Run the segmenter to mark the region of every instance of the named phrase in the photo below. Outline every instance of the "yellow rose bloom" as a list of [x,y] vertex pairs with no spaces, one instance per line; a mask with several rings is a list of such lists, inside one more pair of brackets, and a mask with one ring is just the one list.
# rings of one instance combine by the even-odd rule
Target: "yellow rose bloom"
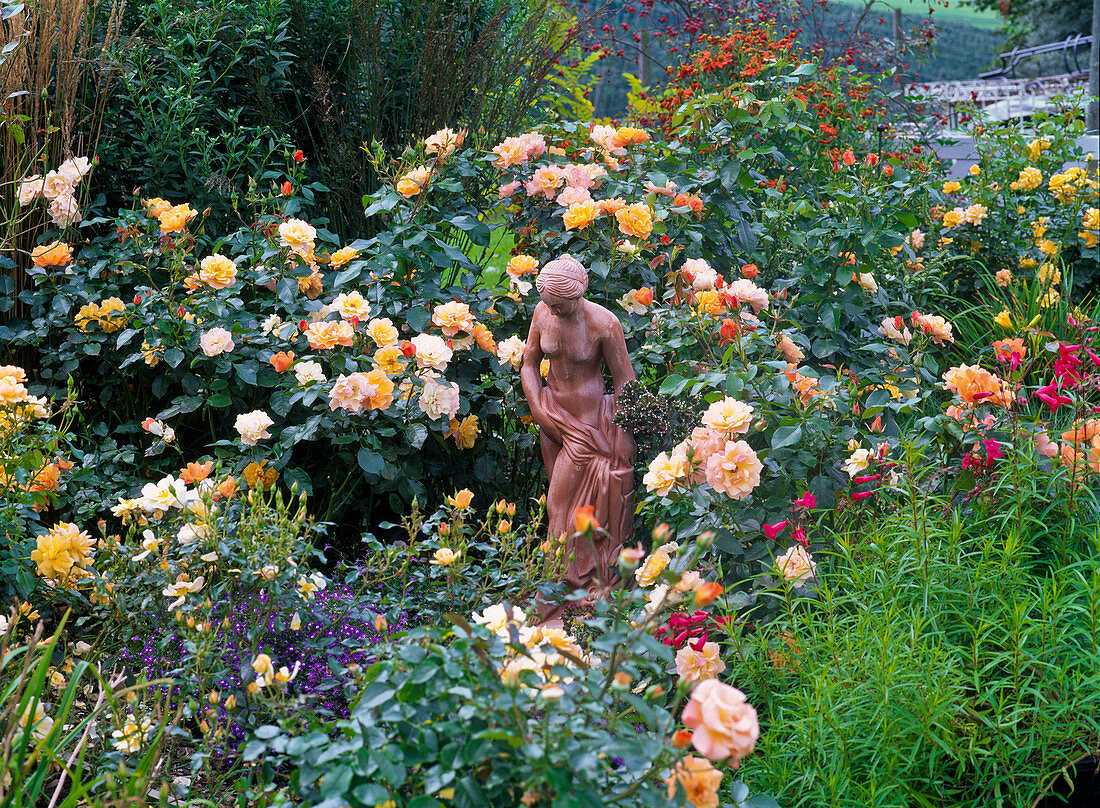
[[396,185],[396,191],[406,198],[410,198],[419,195],[426,187],[430,181],[431,177],[431,170],[428,166],[422,165],[411,170],[399,179]]
[[450,507],[460,510],[466,510],[472,505],[473,493],[468,489],[465,488],[458,491],[453,495],[445,498],[445,503]]
[[977,165],[972,165],[969,169],[969,175],[976,176],[980,175],[981,171],[980,167]]
[[1082,226],[1084,229],[1097,231],[1100,230],[1100,208],[1090,207],[1083,213],[1082,220]]
[[91,324],[98,321],[99,317],[99,307],[97,303],[92,302],[81,306],[74,318],[74,322],[82,332],[87,332]]
[[624,235],[631,236],[643,240],[649,237],[652,231],[653,221],[653,213],[647,204],[633,204],[621,208],[614,214],[618,223],[619,229]]
[[369,321],[367,325],[367,334],[376,345],[380,347],[385,347],[398,344],[398,332],[389,318],[376,318]]
[[124,323],[124,319],[121,315],[125,313],[126,306],[122,300],[116,297],[110,297],[100,303],[98,315],[101,328],[107,333],[111,333],[117,331],[123,327]]
[[571,205],[562,213],[565,230],[582,229],[588,226],[600,213],[599,204],[593,201],[586,201]]
[[952,194],[960,190],[961,184],[956,181],[945,181],[942,186],[942,192],[945,194]]
[[182,231],[188,222],[198,214],[187,204],[181,204],[164,209],[157,215],[163,235]]
[[476,415],[471,414],[460,421],[456,419],[451,419],[445,437],[454,437],[458,449],[471,449],[475,444],[479,432],[478,419]]
[[350,246],[341,248],[332,254],[329,259],[329,264],[334,268],[338,268],[346,264],[355,259],[358,255],[359,251]]
[[395,345],[389,345],[380,348],[376,351],[372,358],[378,368],[388,375],[397,375],[404,371],[407,363],[399,347]]
[[234,284],[236,280],[238,269],[234,261],[227,257],[219,254],[214,254],[203,259],[200,263],[199,280],[214,289],[224,289]]
[[1043,139],[1034,139],[1026,145],[1026,150],[1030,161],[1035,162],[1041,158],[1042,153],[1050,148],[1050,142]]

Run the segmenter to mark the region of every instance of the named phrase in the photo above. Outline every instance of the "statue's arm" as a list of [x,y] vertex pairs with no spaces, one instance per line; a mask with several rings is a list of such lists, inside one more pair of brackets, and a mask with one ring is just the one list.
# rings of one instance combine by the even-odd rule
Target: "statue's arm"
[[629,357],[621,324],[618,318],[611,314],[608,328],[604,341],[604,357],[611,375],[616,395],[620,394],[624,385],[629,381],[635,380],[636,376]]
[[541,391],[544,386],[540,372],[540,365],[544,356],[541,346],[541,327],[542,313],[539,304],[535,309],[525,346],[521,371],[521,382],[524,395],[530,408],[534,421],[541,426],[546,421],[541,406]]

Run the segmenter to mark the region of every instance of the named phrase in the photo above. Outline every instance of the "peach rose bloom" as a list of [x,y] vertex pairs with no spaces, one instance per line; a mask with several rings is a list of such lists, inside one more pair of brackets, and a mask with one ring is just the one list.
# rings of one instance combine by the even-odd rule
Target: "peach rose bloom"
[[466,134],[465,130],[456,132],[448,128],[442,128],[425,140],[426,154],[437,154],[441,159],[445,159],[453,154],[455,150],[462,146]]
[[728,438],[748,432],[750,427],[754,410],[752,406],[728,396],[720,400],[713,402],[704,413],[701,420],[704,426]]
[[423,390],[418,401],[418,406],[430,419],[435,420],[445,417],[449,420],[455,417],[460,403],[460,392],[457,385],[440,383],[435,379],[429,378],[424,384]]
[[467,304],[454,301],[445,303],[435,306],[432,316],[432,323],[440,328],[446,337],[453,337],[461,331],[472,333],[475,321]]
[[396,191],[406,198],[410,198],[418,195],[425,189],[431,178],[431,169],[427,166],[421,165],[411,170],[399,179],[396,185]]
[[23,207],[30,204],[35,201],[42,192],[43,186],[43,177],[37,174],[33,174],[23,179],[20,183],[17,194],[19,206]]
[[219,254],[215,254],[202,259],[198,276],[199,280],[214,289],[223,289],[232,285],[236,281],[238,269],[234,261],[227,257]]
[[697,685],[682,713],[682,722],[693,731],[692,744],[696,750],[711,760],[719,761],[729,759],[731,768],[738,768],[740,761],[752,752],[759,737],[759,725],[756,711],[746,700],[742,692],[716,679],[707,679]]
[[705,469],[706,481],[714,489],[734,499],[745,499],[760,484],[760,476],[763,466],[753,449],[743,441],[727,441],[724,447],[708,457]]
[[397,344],[399,335],[397,330],[389,318],[376,318],[369,321],[367,325],[367,334],[378,347],[385,347]]
[[805,358],[805,354],[797,344],[786,334],[781,334],[777,340],[777,347],[781,350],[785,357],[787,362],[796,363]]
[[637,144],[649,142],[650,138],[649,134],[645,130],[635,127],[620,127],[617,131],[615,138],[615,142],[622,147],[633,143]]
[[546,165],[536,169],[531,179],[524,186],[529,197],[543,196],[548,199],[552,199],[563,182],[563,176],[562,169],[555,165]]
[[678,785],[683,788],[686,798],[693,808],[718,808],[720,804],[718,791],[723,775],[707,760],[689,755],[679,761],[671,776],[665,779],[669,800],[675,797]]
[[590,200],[572,205],[562,213],[565,230],[580,229],[588,226],[600,213],[600,205]]
[[525,254],[519,254],[511,258],[506,266],[506,270],[509,275],[513,277],[519,277],[526,274],[532,274],[538,272],[539,262],[535,257]]
[[724,662],[719,655],[719,645],[713,641],[704,643],[701,650],[695,650],[690,642],[679,649],[675,658],[676,671],[682,681],[693,684],[717,677],[726,667]]
[[206,356],[211,357],[234,350],[235,346],[231,333],[225,329],[220,327],[215,327],[203,333],[200,337],[200,347]]
[[500,144],[491,150],[497,156],[492,165],[498,168],[507,168],[514,165],[526,162],[528,158],[528,144],[520,138],[514,137],[508,137]]
[[34,248],[31,254],[32,262],[36,267],[59,266],[64,266],[72,261],[72,250],[66,242],[56,241],[46,245],[40,245]]
[[312,322],[307,328],[305,334],[310,346],[314,350],[325,350],[333,348],[338,345],[346,347],[352,346],[354,337],[354,330],[348,322],[340,321],[334,322],[330,321]]
[[330,410],[342,409],[357,414],[361,412],[364,402],[371,392],[369,383],[364,373],[356,372],[346,376],[342,374],[336,378],[333,388],[329,391]]
[[365,403],[368,410],[383,410],[388,408],[393,402],[394,383],[381,368],[374,368],[366,374],[366,379],[370,387]]
[[929,335],[934,343],[940,345],[954,342],[952,326],[943,318],[939,316],[926,314],[927,315],[919,315],[916,322],[916,326],[921,328],[924,333]]
[[142,204],[146,210],[146,216],[150,218],[159,218],[165,212],[174,206],[165,199],[157,197],[158,198],[143,199]]
[[615,215],[620,231],[625,235],[645,240],[652,233],[653,219],[652,211],[646,204],[631,204],[617,211]]
[[573,186],[568,186],[556,197],[556,203],[563,207],[569,207],[573,205],[592,201],[591,194],[587,189]]
[[350,320],[354,318],[360,321],[365,321],[371,315],[371,306],[358,290],[347,293],[341,293],[333,300],[332,308],[338,311],[344,320]]
[[482,323],[475,322],[473,332],[473,336],[476,343],[481,349],[489,353],[495,354],[497,346],[495,339],[490,329]]
[[906,347],[912,341],[912,334],[908,328],[904,324],[900,317],[886,317],[882,322],[878,330],[880,334]]
[[686,450],[688,446],[692,449],[693,462],[699,466],[693,476],[693,482],[701,484],[706,481],[705,474],[705,465],[708,458],[713,454],[724,449],[726,441],[726,436],[711,429],[703,426],[694,428],[689,438],[683,444]]
[[667,496],[678,483],[686,482],[689,476],[690,469],[686,456],[682,451],[678,453],[674,451],[671,455],[666,452],[659,453],[650,463],[642,481],[650,493],[656,493],[661,496]]
[[964,365],[951,368],[943,374],[943,388],[955,392],[966,404],[992,403],[1007,407],[1009,402],[1001,380],[994,374],[977,365]]
[[157,215],[160,222],[160,227],[163,234],[169,234],[182,231],[188,222],[197,215],[196,211],[186,204],[170,206]]
[[591,139],[605,151],[610,155],[620,156],[625,154],[625,149],[617,143],[618,137],[618,130],[613,127],[605,125],[596,125],[591,129],[590,134]]
[[350,247],[344,247],[331,254],[329,258],[329,263],[331,267],[338,268],[348,263],[356,258],[360,252],[357,249]]
[[731,283],[724,292],[742,304],[750,304],[755,314],[758,314],[769,307],[769,296],[767,291],[757,285],[747,278],[741,278]]
[[601,200],[599,203],[600,212],[606,215],[615,215],[619,210],[623,209],[626,205],[625,201],[620,197],[616,197],[609,199]]
[[777,567],[785,579],[799,586],[816,574],[816,565],[810,553],[799,543],[790,548],[776,559]]

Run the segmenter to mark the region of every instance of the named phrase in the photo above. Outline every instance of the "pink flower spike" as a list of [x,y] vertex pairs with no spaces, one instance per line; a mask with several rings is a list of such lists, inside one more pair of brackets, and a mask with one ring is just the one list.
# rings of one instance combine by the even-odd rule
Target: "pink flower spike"
[[804,530],[801,526],[796,526],[791,535],[792,538],[804,547],[808,547],[809,543],[808,539]]
[[779,535],[789,524],[789,520],[784,520],[775,524],[763,524],[762,527],[764,533],[767,538],[773,541],[777,539]]

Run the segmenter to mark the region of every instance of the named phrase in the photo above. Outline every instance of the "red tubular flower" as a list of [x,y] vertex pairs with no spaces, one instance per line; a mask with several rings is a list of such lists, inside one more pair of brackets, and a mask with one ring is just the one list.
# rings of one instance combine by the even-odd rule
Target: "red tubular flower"
[[1051,413],[1055,412],[1060,405],[1072,403],[1072,399],[1059,393],[1059,389],[1056,382],[1052,382],[1046,386],[1036,390],[1034,396],[1046,403],[1050,409]]
[[882,475],[880,474],[873,475],[856,476],[851,480],[855,484],[863,484],[875,481],[881,479]]
[[853,502],[860,501],[869,497],[873,496],[873,492],[866,491],[864,492],[858,492],[852,493],[851,498]]
[[811,492],[805,492],[800,498],[793,501],[792,505],[797,508],[801,508],[807,510],[813,509],[816,505],[816,498]]
[[762,529],[766,537],[771,540],[776,540],[781,532],[786,529],[789,523],[789,520],[785,520],[774,524],[763,524]]

